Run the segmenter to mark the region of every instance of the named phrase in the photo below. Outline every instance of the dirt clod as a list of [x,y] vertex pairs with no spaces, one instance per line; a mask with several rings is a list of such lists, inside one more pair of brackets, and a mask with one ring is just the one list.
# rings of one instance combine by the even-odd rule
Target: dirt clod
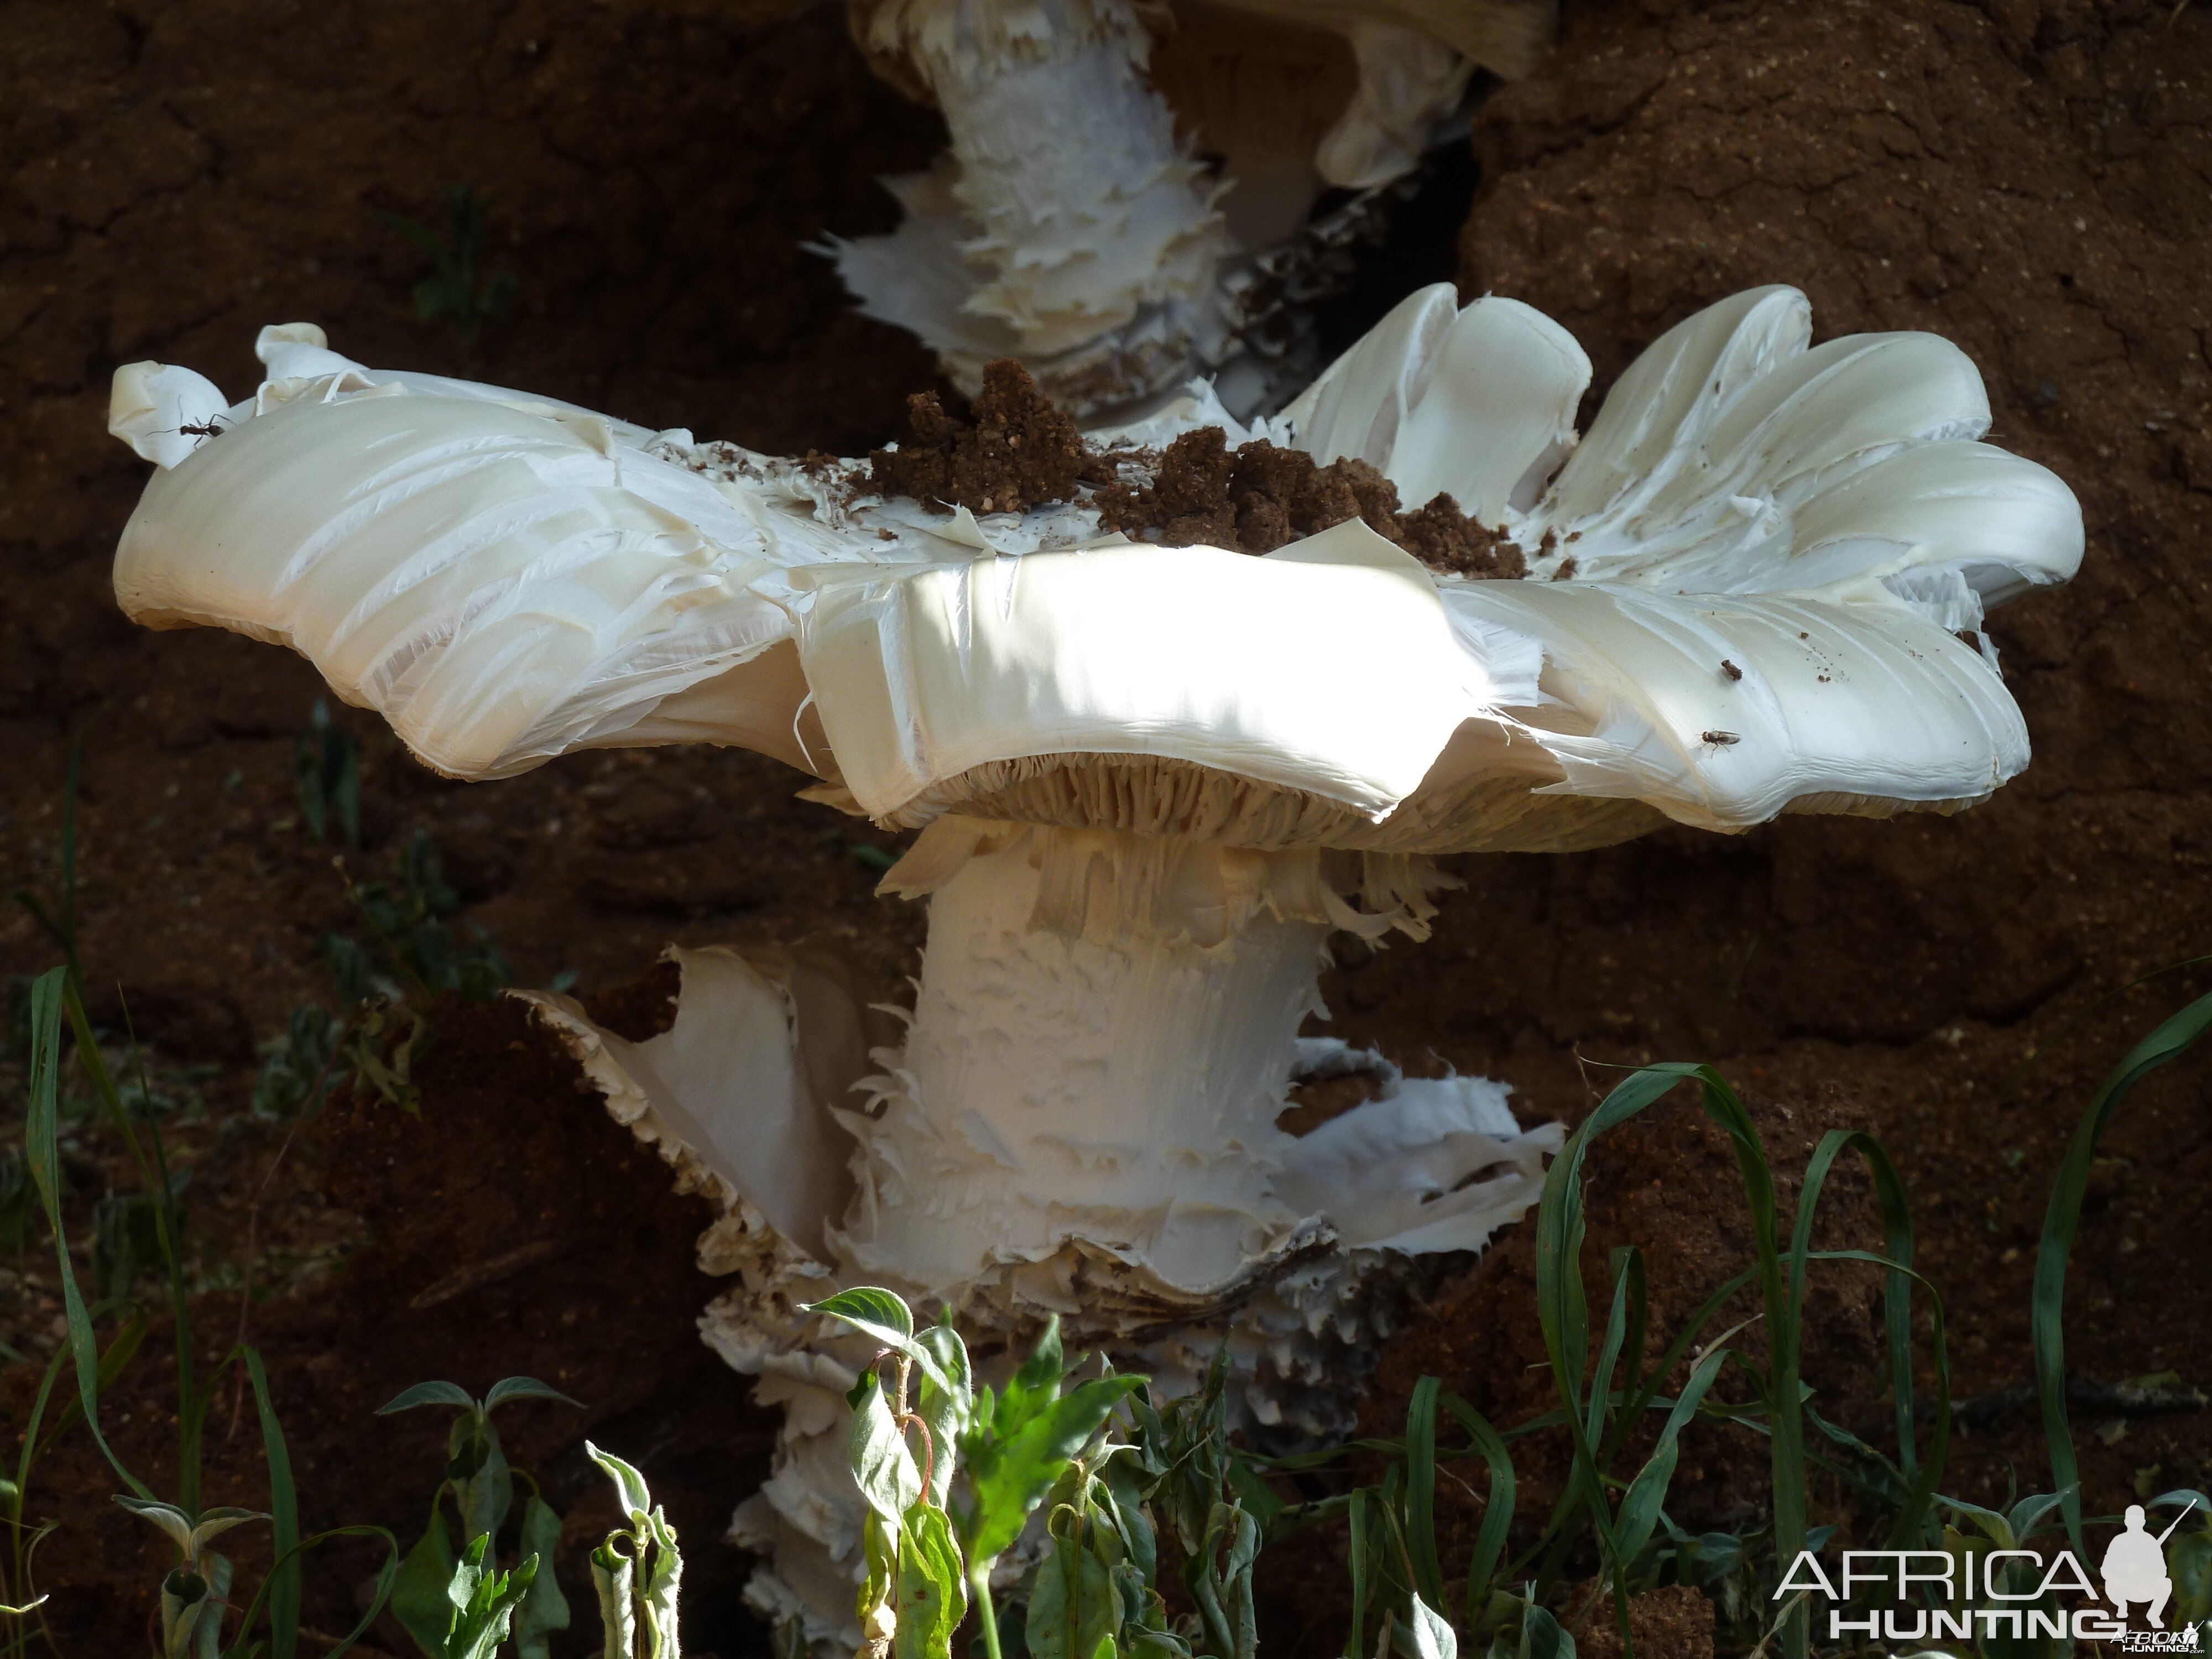
[[1357,518],[1433,568],[1465,576],[1512,578],[1526,574],[1522,554],[1504,535],[1468,517],[1447,493],[1411,513],[1401,513],[1395,486],[1369,463],[1350,459],[1320,465],[1311,455],[1262,441],[1245,443],[1231,453],[1220,428],[1205,428],[1176,437],[1162,456],[1153,484],[1111,483],[1097,494],[1103,520],[1111,528],[1169,545],[1205,544],[1259,555]]
[[[1679,1585],[1657,1588],[1632,1598],[1628,1606],[1634,1653],[1641,1659],[1711,1659],[1714,1652],[1714,1605],[1696,1588]],[[1577,1653],[1585,1659],[1620,1659],[1623,1647],[1608,1596],[1584,1627],[1576,1632]]]
[[1014,512],[1073,498],[1079,483],[1096,473],[1096,464],[1074,422],[1042,394],[1018,361],[1005,358],[988,364],[969,422],[949,416],[936,392],[917,392],[907,404],[912,437],[896,449],[875,449],[869,457],[872,483],[886,495],[906,495],[948,513],[957,504],[983,514]]

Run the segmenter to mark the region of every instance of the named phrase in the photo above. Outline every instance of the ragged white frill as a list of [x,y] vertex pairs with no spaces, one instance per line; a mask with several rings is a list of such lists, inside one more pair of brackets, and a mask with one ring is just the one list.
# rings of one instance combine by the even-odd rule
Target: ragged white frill
[[[1377,1056],[1296,1034],[1310,1012],[1331,909],[1364,917],[1333,891],[1322,903],[1297,854],[1273,883],[1203,845],[1164,864],[1157,848],[1101,845],[1097,836],[988,824],[958,848],[933,848],[898,880],[932,893],[931,942],[903,1046],[862,1047],[872,1016],[833,951],[817,943],[774,955],[676,951],[684,983],[670,1030],[635,1044],[595,1026],[568,998],[525,992],[623,1120],[724,1210],[700,1244],[702,1267],[738,1279],[702,1319],[708,1340],[786,1415],[772,1480],[738,1511],[735,1534],[768,1556],[750,1593],[771,1618],[799,1617],[811,1638],[848,1640],[861,1505],[845,1462],[845,1392],[869,1357],[797,1311],[836,1287],[870,1282],[952,1310],[981,1358],[1026,1343],[1047,1316],[1060,1315],[1071,1347],[1101,1349],[1171,1394],[1193,1388],[1225,1343],[1243,1419],[1306,1437],[1342,1433],[1378,1347],[1401,1315],[1419,1255],[1475,1249],[1534,1203],[1559,1126],[1521,1130],[1498,1085],[1475,1079],[1406,1079]],[[1372,1073],[1376,1097],[1299,1139],[1275,1127],[1293,1077]],[[1171,869],[1196,921],[1162,927],[1160,878]],[[1070,908],[1063,901],[1080,867],[1103,860],[1098,902]],[[1389,915],[1418,933],[1427,900],[1417,879]]]

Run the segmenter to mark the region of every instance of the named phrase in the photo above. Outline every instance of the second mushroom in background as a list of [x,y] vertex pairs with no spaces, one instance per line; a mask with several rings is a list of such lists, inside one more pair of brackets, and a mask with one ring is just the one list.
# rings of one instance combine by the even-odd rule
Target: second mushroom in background
[[[1326,289],[1340,245],[1389,208],[1382,192],[1410,174],[1458,112],[1477,67],[1510,76],[1531,69],[1553,29],[1552,0],[848,0],[853,33],[883,76],[944,113],[950,148],[927,172],[886,180],[905,212],[895,232],[832,245],[842,275],[867,314],[908,329],[930,347],[957,387],[973,397],[987,361],[1018,358],[1052,398],[1086,419],[1171,392],[1194,374],[1222,371],[1222,398],[1240,413],[1277,406],[1313,368],[1302,356],[1299,309]],[[1329,191],[1340,198],[1322,222],[1310,220]]]
[[[950,1309],[980,1352],[1006,1349],[1054,1312],[1079,1342],[1184,1387],[1225,1341],[1246,1421],[1315,1433],[1338,1430],[1424,1256],[1474,1249],[1534,1203],[1558,1125],[1522,1128],[1494,1082],[1421,1079],[1308,1030],[1331,936],[1425,936],[1445,854],[1590,848],[1674,823],[1730,833],[1790,812],[1954,811],[1984,799],[2027,764],[2027,736],[1982,626],[1984,606],[2073,574],[2083,548],[2079,508],[2057,477],[1990,444],[1981,378],[1955,346],[1915,332],[1812,341],[1809,307],[1786,287],[1742,293],[1679,323],[1621,376],[1586,436],[1573,428],[1590,365],[1571,335],[1525,305],[1433,287],[1409,297],[1275,419],[1239,425],[1202,383],[1139,426],[1085,440],[1001,371],[971,433],[923,411],[933,452],[904,453],[934,500],[880,494],[902,467],[786,462],[497,388],[366,368],[302,324],[264,331],[264,384],[235,405],[192,371],[142,363],[118,372],[113,428],[160,465],[118,550],[118,599],[149,626],[220,625],[292,646],[441,771],[495,779],[583,747],[742,743],[811,773],[815,799],[919,836],[884,888],[930,904],[929,940],[902,1042],[833,948],[687,951],[673,1028],[640,1044],[594,1028],[573,1002],[536,998],[617,1112],[724,1206],[701,1256],[735,1282],[705,1317],[707,1339],[787,1411],[775,1476],[738,1523],[769,1555],[751,1594],[817,1643],[851,1642],[861,1504],[843,1458],[844,1364],[798,1309],[836,1285],[872,1281]],[[1282,1126],[1293,1079],[1360,1073],[1372,1096],[1302,1137]]]

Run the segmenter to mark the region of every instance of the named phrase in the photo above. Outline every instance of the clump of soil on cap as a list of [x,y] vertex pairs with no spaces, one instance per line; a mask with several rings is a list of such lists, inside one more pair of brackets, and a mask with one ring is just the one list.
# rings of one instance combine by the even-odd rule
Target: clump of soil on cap
[[1013,512],[1073,498],[1082,481],[1105,475],[1072,418],[1050,403],[1018,362],[1004,358],[988,364],[969,423],[948,416],[935,392],[917,392],[908,400],[911,439],[896,448],[872,451],[869,462],[873,485],[887,495],[905,495],[945,510],[960,504],[982,513]]
[[917,393],[908,400],[911,441],[870,454],[870,483],[884,495],[907,496],[947,513],[957,505],[989,514],[1079,500],[1087,489],[1105,526],[1166,545],[1207,544],[1260,555],[1358,518],[1435,570],[1467,577],[1513,579],[1526,575],[1525,556],[1504,533],[1465,514],[1448,493],[1411,512],[1401,511],[1395,484],[1368,462],[1344,459],[1322,466],[1304,453],[1257,440],[1231,452],[1221,428],[1202,428],[1177,437],[1164,453],[1097,449],[1085,441],[1073,420],[1041,392],[1020,362],[1006,358],[988,364],[970,423],[949,415],[936,392]]
[[1322,466],[1306,453],[1256,440],[1230,452],[1222,429],[1206,427],[1177,437],[1162,455],[1153,484],[1113,483],[1098,490],[1096,500],[1107,526],[1168,544],[1206,544],[1259,555],[1357,518],[1431,568],[1447,574],[1485,579],[1518,579],[1527,574],[1524,554],[1503,533],[1462,513],[1455,498],[1443,492],[1413,512],[1402,512],[1395,484],[1368,462],[1343,459]]

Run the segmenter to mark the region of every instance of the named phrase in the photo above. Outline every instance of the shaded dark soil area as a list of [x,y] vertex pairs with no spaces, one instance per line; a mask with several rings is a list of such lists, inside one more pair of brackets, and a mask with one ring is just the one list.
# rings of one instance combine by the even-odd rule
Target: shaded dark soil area
[[[535,1477],[566,1521],[558,1568],[572,1593],[590,1583],[586,1555],[618,1520],[609,1485],[582,1454],[586,1437],[637,1463],[678,1528],[695,1577],[686,1632],[699,1652],[729,1651],[752,1631],[737,1606],[743,1565],[720,1540],[731,1492],[764,1479],[775,1426],[738,1377],[698,1342],[692,1322],[716,1287],[692,1263],[696,1235],[713,1218],[704,1200],[672,1196],[662,1161],[607,1117],[570,1062],[533,1036],[520,1004],[445,1000],[428,1011],[441,1036],[423,1073],[421,1115],[341,1099],[318,1138],[325,1197],[364,1223],[367,1241],[322,1291],[258,1305],[243,1330],[264,1355],[301,1493],[303,1531],[377,1519],[412,1546],[444,1465],[448,1413],[427,1409],[380,1421],[370,1414],[404,1389],[430,1377],[459,1381],[477,1395],[503,1375],[534,1375],[582,1403],[520,1402],[495,1413],[510,1462]],[[71,1546],[49,1552],[40,1581],[54,1632],[76,1651],[123,1652],[152,1607],[170,1547],[153,1528],[105,1503],[113,1480],[82,1435],[63,1441],[39,1474],[46,1500],[72,1524]],[[165,1327],[106,1405],[103,1419],[122,1461],[159,1493],[176,1490],[174,1338]],[[210,1414],[204,1501],[266,1508],[266,1476],[254,1409],[226,1375]],[[333,1634],[350,1628],[365,1607],[360,1592],[382,1559],[380,1546],[347,1540],[327,1547],[307,1575],[307,1625]],[[204,1367],[240,1334],[236,1298],[204,1295],[196,1313]],[[22,1368],[9,1376],[9,1404],[19,1413],[36,1378]],[[402,1631],[388,1624],[380,1643],[395,1653],[412,1650]],[[587,1606],[579,1609],[574,1651],[596,1623]],[[240,1558],[258,1565],[266,1551],[247,1544]]]
[[[1991,1395],[2026,1378],[2028,1279],[2048,1185],[2080,1109],[2133,1039],[2212,975],[2140,975],[2212,948],[2212,12],[2144,0],[1589,3],[1545,71],[1488,105],[1474,134],[1483,176],[1462,246],[1465,288],[1526,299],[1572,327],[1608,382],[1641,345],[1698,305],[1754,283],[1805,287],[1821,334],[1917,326],[1957,338],[1988,378],[1999,441],[2058,470],[2084,501],[2090,555],[2075,585],[1996,613],[1990,628],[2038,747],[2033,768],[1988,805],[1952,820],[1791,819],[1731,841],[1674,830],[1599,854],[1468,861],[1428,945],[1344,956],[1324,988],[1341,1036],[1511,1081],[1524,1118],[1581,1117],[1620,1063],[1711,1058],[1741,1087],[1784,1174],[1834,1125],[1874,1129],[1911,1183],[1962,1396]],[[102,1023],[131,1024],[202,1103],[177,1114],[207,1330],[234,1333],[246,1217],[282,1136],[222,1133],[294,1008],[336,999],[317,946],[349,916],[340,878],[301,825],[292,751],[319,686],[303,663],[239,638],[132,631],[106,595],[106,563],[143,468],[102,431],[111,366],[151,355],[247,386],[256,327],[309,318],[365,361],[459,369],[459,347],[410,311],[423,260],[376,212],[434,220],[446,183],[489,193],[491,267],[520,277],[515,317],[485,335],[482,375],[771,450],[857,454],[894,436],[930,365],[910,341],[854,318],[806,241],[888,226],[875,175],[921,165],[937,126],[866,76],[832,12],[757,21],[742,9],[527,0],[501,7],[17,4],[0,30],[0,887],[54,894],[69,740],[85,749],[80,943]],[[759,1639],[732,1610],[740,1566],[714,1540],[766,1459],[769,1428],[691,1326],[714,1287],[689,1265],[700,1217],[507,1008],[441,1006],[420,1118],[360,1108],[295,1148],[260,1207],[257,1281],[293,1287],[256,1309],[311,1518],[417,1528],[440,1452],[434,1419],[369,1415],[407,1382],[536,1373],[587,1404],[514,1407],[509,1445],[572,1515],[563,1563],[607,1517],[580,1453],[584,1434],[640,1459],[685,1534],[699,1648],[729,1655]],[[362,874],[383,875],[418,827],[525,984],[632,985],[666,943],[769,943],[836,930],[888,980],[914,969],[921,912],[871,894],[889,837],[792,798],[798,775],[741,752],[587,754],[491,787],[444,783],[346,713],[363,746]],[[2112,1124],[2069,1286],[2070,1364],[2107,1382],[2166,1370],[2212,1384],[2212,1072],[2197,1060],[2146,1084]],[[1591,1267],[1616,1243],[1646,1248],[1661,1332],[1742,1261],[1732,1160],[1686,1104],[1668,1103],[1602,1146],[1592,1164]],[[1547,1405],[1522,1236],[1454,1279],[1385,1356],[1369,1419],[1387,1432],[1425,1371],[1506,1421]],[[112,1482],[74,1437],[42,1468],[31,1510],[64,1521],[40,1558],[75,1652],[128,1651],[163,1563],[153,1532],[106,1504]],[[2212,1416],[2078,1417],[2091,1510],[2212,1477]],[[1876,1304],[1843,1268],[1819,1289],[1807,1368],[1824,1411],[1881,1434]],[[1325,1540],[1273,1569],[1270,1652],[1334,1651],[1340,1632]],[[1740,1520],[1760,1504],[1762,1446],[1707,1436],[1685,1450],[1679,1519]],[[1984,1501],[2043,1478],[2031,1407],[1999,1413],[1958,1442],[1950,1489]],[[115,1400],[118,1449],[160,1487],[172,1397],[154,1342]],[[216,1412],[210,1498],[262,1503],[250,1417],[232,1442]],[[51,1301],[27,1274],[0,1297],[8,1340],[36,1359],[52,1352]],[[311,1624],[343,1622],[370,1558],[335,1554],[309,1572]],[[0,914],[0,974],[36,973],[57,953],[27,911]],[[84,1133],[76,1202],[125,1182],[112,1147]],[[1474,1507],[1446,1483],[1446,1565],[1464,1558]],[[1865,1221],[1864,1187],[1847,1174],[1830,1197],[1842,1237]],[[1529,1462],[1532,1510],[1558,1468]],[[31,1385],[9,1378],[9,1437]]]

